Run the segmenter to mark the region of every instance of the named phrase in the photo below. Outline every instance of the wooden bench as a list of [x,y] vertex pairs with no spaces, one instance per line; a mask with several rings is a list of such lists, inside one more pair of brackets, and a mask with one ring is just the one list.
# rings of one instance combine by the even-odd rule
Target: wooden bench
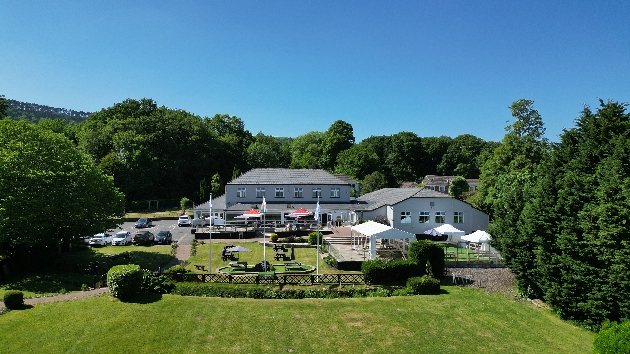
[[197,270],[202,270],[200,271],[206,272],[206,266],[204,265],[195,264],[194,266],[195,266]]
[[234,255],[229,251],[224,252],[226,253],[222,253],[222,260],[225,261],[234,259]]
[[280,259],[284,260],[286,256],[284,253],[285,252],[277,252],[274,257],[275,260],[282,260]]

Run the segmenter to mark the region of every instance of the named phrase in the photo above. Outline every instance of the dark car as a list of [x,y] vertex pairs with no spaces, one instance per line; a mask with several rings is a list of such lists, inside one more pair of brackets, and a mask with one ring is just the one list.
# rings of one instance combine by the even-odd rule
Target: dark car
[[147,218],[141,218],[135,223],[135,227],[137,228],[141,228],[150,227],[152,223],[151,219]]
[[158,244],[171,244],[172,242],[172,235],[170,231],[164,231],[164,230],[158,232],[155,238],[155,242]]
[[134,234],[133,237],[132,241],[133,245],[153,245],[155,241],[155,237],[154,234],[148,231],[142,231]]

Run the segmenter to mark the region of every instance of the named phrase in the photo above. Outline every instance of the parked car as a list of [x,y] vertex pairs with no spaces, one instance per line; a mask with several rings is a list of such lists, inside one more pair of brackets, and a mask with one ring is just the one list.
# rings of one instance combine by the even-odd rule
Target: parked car
[[91,246],[107,246],[109,243],[111,246],[113,238],[111,234],[103,233],[93,235],[89,242],[90,247]]
[[186,215],[180,215],[178,221],[178,226],[190,226],[192,225],[190,216]]
[[136,229],[137,228],[142,228],[149,227],[153,224],[152,223],[151,219],[147,218],[139,218],[135,224]]
[[112,245],[127,245],[131,244],[132,240],[132,236],[130,232],[126,231],[122,231],[115,234],[112,241]]
[[132,240],[133,245],[153,245],[155,241],[155,237],[154,234],[148,231],[142,231],[134,234]]
[[168,231],[162,230],[164,231],[159,231],[155,237],[155,242],[158,244],[171,244],[172,242],[172,235],[170,231]]

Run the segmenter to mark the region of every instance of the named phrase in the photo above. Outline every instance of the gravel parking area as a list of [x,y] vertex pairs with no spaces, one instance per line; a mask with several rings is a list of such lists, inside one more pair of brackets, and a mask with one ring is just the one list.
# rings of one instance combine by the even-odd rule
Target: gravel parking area
[[501,293],[510,298],[519,298],[516,290],[514,276],[508,268],[449,268],[445,280],[450,282],[454,285],[461,285],[475,287],[485,289],[490,293]]

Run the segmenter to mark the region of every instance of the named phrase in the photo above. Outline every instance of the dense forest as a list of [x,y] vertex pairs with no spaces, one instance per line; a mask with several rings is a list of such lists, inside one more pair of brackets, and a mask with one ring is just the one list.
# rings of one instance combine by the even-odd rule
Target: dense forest
[[455,137],[421,137],[412,132],[402,132],[389,136],[372,136],[356,144],[352,125],[339,119],[324,131],[312,131],[296,137],[277,137],[249,133],[240,117],[218,114],[212,117],[201,117],[182,110],[176,110],[161,106],[151,99],[128,100],[94,113],[78,124],[68,123],[68,114],[64,118],[44,117],[44,112],[77,112],[64,109],[45,110],[38,105],[30,104],[13,105],[9,99],[8,114],[28,107],[17,117],[23,117],[37,107],[39,116],[38,125],[63,134],[91,156],[95,164],[114,178],[114,184],[125,194],[127,206],[141,205],[146,200],[177,200],[186,197],[196,202],[205,201],[211,192],[215,196],[223,194],[224,184],[251,168],[321,168],[330,172],[347,175],[362,183],[361,193],[365,193],[385,187],[393,187],[405,181],[421,181],[427,174],[458,175],[467,178],[478,178],[481,166],[498,144],[466,134]]
[[58,108],[42,105],[14,100],[10,99],[6,99],[7,108],[6,115],[15,120],[21,120],[37,124],[42,119],[61,119],[68,123],[72,122],[79,123],[87,119],[91,113],[89,112],[77,111],[70,109],[62,108]]

